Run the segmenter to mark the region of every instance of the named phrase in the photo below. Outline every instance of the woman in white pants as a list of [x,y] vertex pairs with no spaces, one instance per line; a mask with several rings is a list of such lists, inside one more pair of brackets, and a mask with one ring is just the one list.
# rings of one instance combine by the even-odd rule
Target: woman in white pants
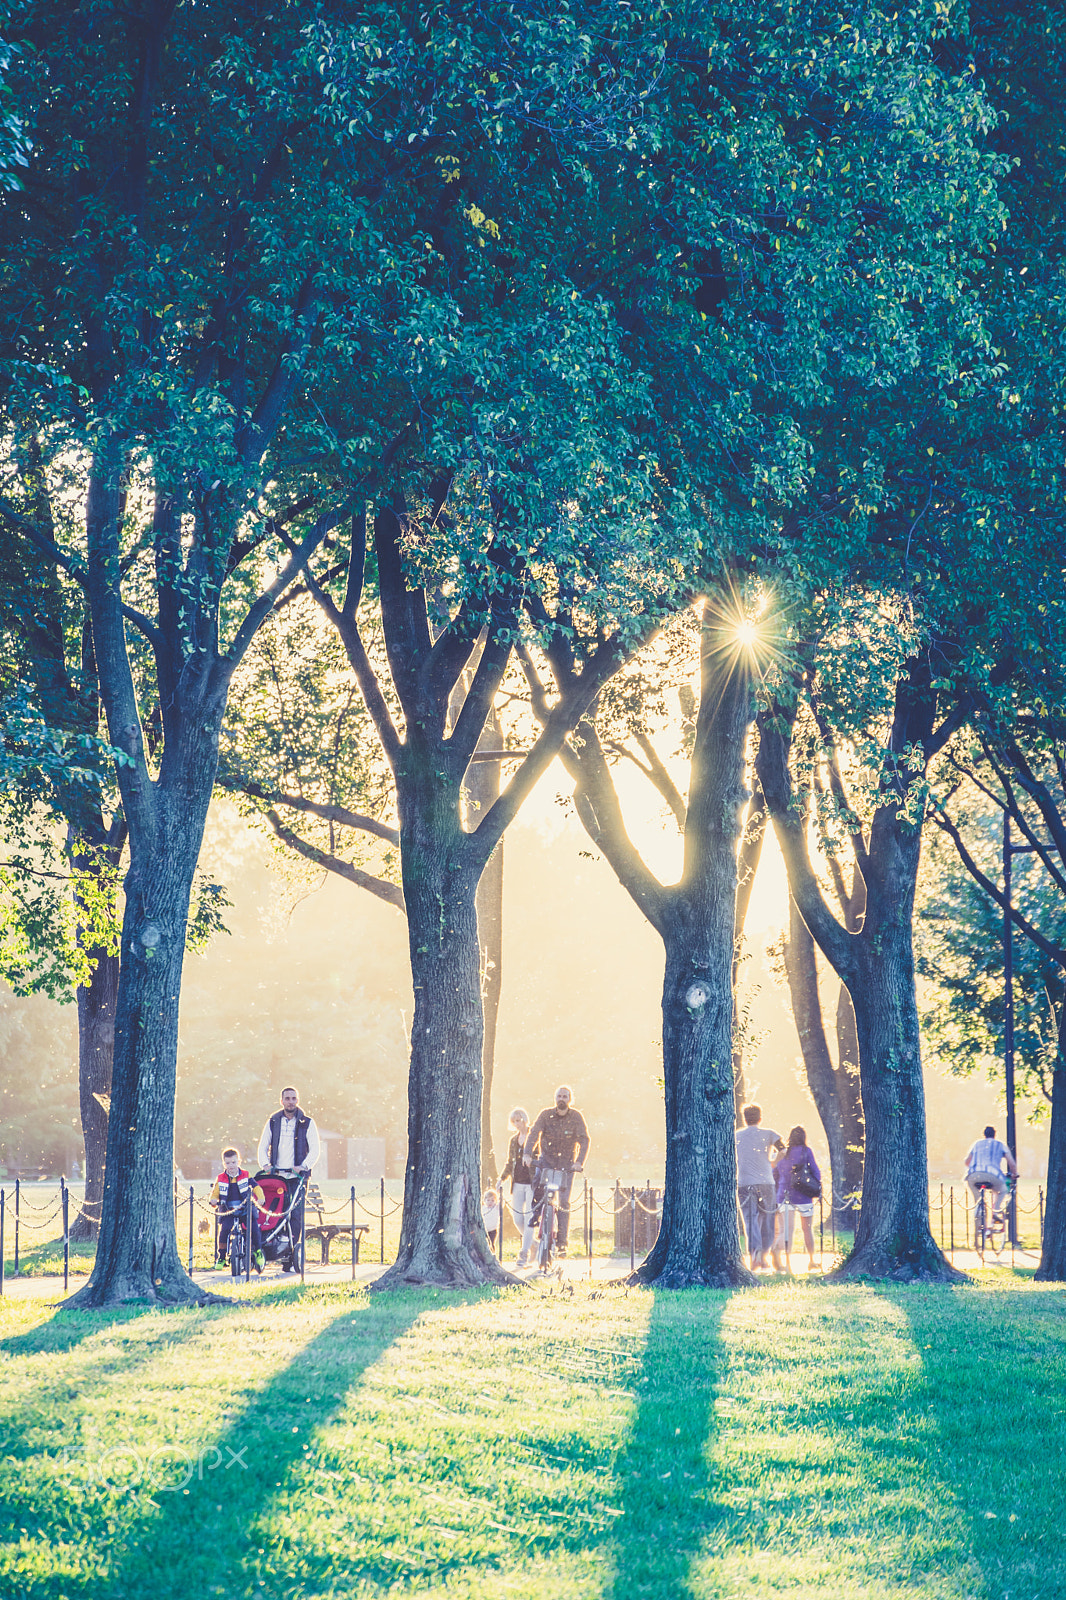
[[520,1270],[531,1262],[533,1247],[533,1178],[532,1169],[523,1156],[523,1149],[529,1128],[529,1117],[524,1108],[516,1107],[508,1121],[515,1131],[510,1142],[507,1162],[499,1177],[501,1186],[507,1178],[511,1178],[511,1206],[513,1218],[521,1239],[520,1253],[516,1265]]

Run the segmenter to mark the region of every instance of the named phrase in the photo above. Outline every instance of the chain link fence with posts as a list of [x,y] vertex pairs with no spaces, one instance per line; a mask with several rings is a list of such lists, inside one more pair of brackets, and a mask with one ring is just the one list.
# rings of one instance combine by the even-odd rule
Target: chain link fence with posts
[[[66,1183],[16,1181],[0,1187],[0,1296],[9,1277],[60,1277],[67,1291],[71,1277],[86,1277],[91,1270],[96,1247],[71,1240],[71,1227],[86,1208],[81,1186]],[[354,1279],[358,1267],[392,1264],[398,1250],[402,1207],[402,1182],[381,1178],[369,1187],[346,1185],[338,1180],[309,1185],[305,1210],[304,1263],[316,1268],[349,1266]],[[613,1183],[584,1181],[580,1195],[576,1189],[571,1200],[572,1242],[575,1246],[580,1215],[582,1255],[589,1261],[611,1259],[634,1268],[655,1244],[661,1220],[662,1190],[651,1183],[625,1185],[617,1178]],[[210,1184],[185,1184],[179,1177],[174,1194],[178,1244],[189,1271],[207,1271],[216,1260],[218,1216],[208,1203]],[[937,1184],[930,1187],[930,1214],[935,1239],[949,1259],[975,1253],[974,1204],[967,1186]],[[1044,1186],[1025,1181],[1010,1194],[1008,1223],[996,1261],[1037,1256],[1043,1244]],[[831,1206],[816,1201],[817,1247],[823,1270],[830,1270],[846,1250],[850,1235],[839,1236]],[[501,1261],[517,1248],[517,1233],[508,1207],[496,1242]]]

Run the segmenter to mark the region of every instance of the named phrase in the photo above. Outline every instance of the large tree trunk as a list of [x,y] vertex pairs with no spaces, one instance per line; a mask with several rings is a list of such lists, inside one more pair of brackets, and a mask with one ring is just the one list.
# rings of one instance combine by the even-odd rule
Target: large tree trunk
[[71,1226],[70,1235],[73,1241],[90,1242],[98,1238],[100,1224],[108,1124],[108,1104],[111,1094],[115,1020],[119,975],[119,957],[98,949],[89,954],[95,965],[90,983],[79,987],[77,993],[79,1036],[79,1094],[85,1165],[85,1198],[82,1210]]
[[810,862],[805,805],[796,807],[789,765],[791,718],[785,707],[761,717],[757,769],[786,863],[790,889],[809,929],[840,978],[848,984],[855,1010],[866,1145],[861,1209],[853,1251],[838,1271],[839,1276],[961,1281],[933,1241],[929,1219],[924,1093],[914,978],[912,917],[921,846],[921,820],[910,815],[912,769],[900,760],[906,751],[938,749],[932,732],[936,702],[927,655],[912,659],[897,682],[893,721],[881,773],[881,799],[871,824],[869,845],[855,838],[856,858],[865,883],[867,902],[861,930],[842,925],[829,910]]
[[853,1003],[846,985],[840,984],[836,1014],[837,1060],[834,1069],[837,1099],[844,1133],[843,1172],[840,1189],[846,1209],[837,1225],[851,1228],[854,1224],[854,1207],[862,1189],[865,1140],[865,1127],[861,1097],[858,1037]]
[[[482,1185],[495,1186],[498,1169],[494,1153],[491,1120],[495,1049],[502,981],[503,897],[504,839],[500,839],[478,883],[476,906],[480,952],[483,1025],[481,1136]],[[468,828],[472,831],[501,794],[501,773],[498,754],[503,738],[498,715],[493,709],[488,716],[478,746],[478,753],[467,771],[464,784]],[[482,754],[493,759],[477,759]]]
[[[745,922],[761,854],[767,820],[765,800],[756,783],[744,826],[744,833],[738,857],[732,988],[735,1002],[738,975]],[[747,1098],[744,1071],[744,1050],[738,1038],[734,1038],[733,1054],[734,1114],[735,1128],[742,1127],[742,1110]]]
[[740,664],[717,673],[707,660],[693,755],[682,882],[669,901],[662,929],[666,950],[663,1002],[663,1036],[666,1124],[666,1167],[662,1222],[658,1240],[634,1279],[664,1287],[747,1284],[755,1281],[744,1264],[738,1219],[734,1105],[733,1036],[733,968],[737,883],[737,844],[744,801],[743,772],[745,742],[752,715],[749,675]]
[[504,842],[501,838],[489,860],[478,886],[476,903],[480,959],[483,1019],[481,1148],[482,1180],[485,1186],[495,1186],[498,1172],[493,1143],[491,1121],[495,1052],[502,983]]
[[837,1081],[823,1024],[814,941],[790,895],[790,922],[788,938],[784,946],[784,959],[794,1018],[798,1034],[808,1087],[822,1124],[829,1150],[834,1210],[839,1226],[845,1215],[842,1206],[846,1167],[846,1134]]
[[1058,1048],[1052,1085],[1052,1105],[1043,1239],[1040,1264],[1035,1275],[1038,1281],[1066,1281],[1066,994],[1059,1009]]
[[409,1077],[408,1151],[401,1232],[396,1262],[375,1285],[376,1289],[428,1283],[459,1287],[490,1282],[512,1282],[494,1258],[481,1216],[482,996],[476,902],[477,880],[457,859],[460,840],[458,797],[434,792],[428,783],[416,794],[410,779],[400,783],[401,857],[415,999]]
[[962,1281],[934,1242],[929,1221],[924,1089],[915,989],[912,937],[913,902],[921,847],[921,827],[900,818],[893,807],[883,807],[876,815],[871,832],[867,911],[861,933],[856,935],[857,979],[852,986],[859,1047],[862,1100],[867,1136],[861,1210],[852,1253],[838,1271],[843,1277],[889,1277],[901,1280]]
[[212,1298],[192,1282],[181,1262],[176,1243],[173,1192],[174,1109],[180,988],[192,883],[200,851],[215,770],[218,720],[199,705],[188,737],[177,728],[164,755],[163,768],[154,787],[151,833],[132,823],[114,1033],[111,1104],[108,1126],[101,1224],[94,1269],[88,1284],[67,1304],[90,1309],[134,1301],[204,1304]]

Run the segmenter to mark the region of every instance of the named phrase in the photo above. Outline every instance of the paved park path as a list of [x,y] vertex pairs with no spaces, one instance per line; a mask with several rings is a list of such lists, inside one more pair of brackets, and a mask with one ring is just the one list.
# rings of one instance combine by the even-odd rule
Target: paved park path
[[[236,1282],[225,1272],[195,1271],[192,1275],[195,1282],[218,1292],[240,1296],[267,1287],[289,1286],[299,1283],[299,1275],[269,1268],[260,1276],[253,1273],[250,1283]],[[619,1281],[629,1274],[629,1263],[623,1258],[598,1258],[590,1264],[587,1258],[570,1257],[545,1281]],[[309,1284],[348,1283],[370,1284],[388,1269],[376,1263],[356,1265],[353,1279],[351,1265],[307,1265],[304,1281]],[[3,1297],[39,1299],[56,1305],[65,1298],[62,1277],[7,1277],[3,1286]],[[968,1272],[980,1269],[981,1263],[975,1252],[955,1251],[953,1260],[957,1267]],[[1023,1268],[1035,1268],[1039,1261],[1039,1253],[1020,1250],[1014,1251],[1014,1265]],[[85,1274],[71,1275],[67,1293],[72,1295],[86,1280]],[[812,1275],[797,1262],[792,1275],[798,1280],[821,1275],[817,1269]],[[999,1262],[989,1255],[985,1265],[1011,1265],[1010,1251],[1005,1251]],[[536,1271],[518,1274],[524,1282],[542,1281]],[[760,1274],[760,1282],[781,1281],[780,1274]],[[830,1268],[831,1258],[825,1257],[826,1270]]]

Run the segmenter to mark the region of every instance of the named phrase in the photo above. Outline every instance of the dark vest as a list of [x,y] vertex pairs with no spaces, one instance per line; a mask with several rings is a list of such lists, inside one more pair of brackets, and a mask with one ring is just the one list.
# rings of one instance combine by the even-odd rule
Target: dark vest
[[[307,1130],[311,1119],[297,1107],[295,1122],[294,1149],[294,1167],[300,1167],[307,1156],[308,1148],[308,1139]],[[285,1111],[279,1110],[269,1119],[270,1133],[270,1163],[272,1167],[278,1165],[278,1152],[281,1126]]]

